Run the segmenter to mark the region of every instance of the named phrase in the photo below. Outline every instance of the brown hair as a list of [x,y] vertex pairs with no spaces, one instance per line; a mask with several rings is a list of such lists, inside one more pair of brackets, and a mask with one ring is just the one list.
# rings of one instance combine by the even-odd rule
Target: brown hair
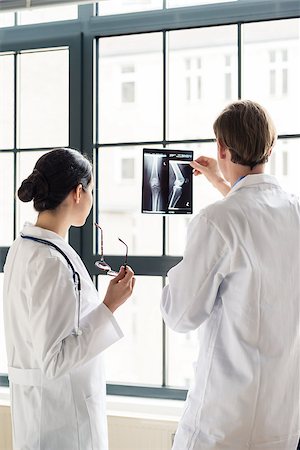
[[267,162],[271,150],[276,140],[276,130],[273,122],[265,109],[259,104],[249,100],[240,100],[229,105],[223,110],[214,123],[213,127],[217,139],[221,141],[229,150],[231,154],[231,162],[251,167],[251,170],[254,166]]

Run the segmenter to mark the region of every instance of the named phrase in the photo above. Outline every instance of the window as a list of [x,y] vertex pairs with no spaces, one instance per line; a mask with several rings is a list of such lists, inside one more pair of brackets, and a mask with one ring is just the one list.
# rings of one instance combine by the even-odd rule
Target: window
[[282,172],[283,176],[288,176],[288,153],[285,149],[282,153]]
[[121,178],[124,180],[133,180],[135,177],[135,159],[133,158],[122,158],[121,163]]
[[[2,321],[3,301],[3,273],[0,273],[0,306],[1,310],[0,331],[0,345],[1,349],[6,349],[5,348],[5,343],[4,326]],[[3,350],[1,351],[0,366],[0,374],[4,374],[7,373],[7,361],[6,354]]]
[[41,51],[24,51],[18,56],[19,62],[18,66],[19,74],[18,84],[19,86],[19,133],[17,137],[19,147],[24,148],[37,148],[61,146],[68,146],[68,126],[67,128],[69,110],[68,83],[68,76],[69,70],[67,49],[50,49]]
[[134,103],[135,99],[135,84],[133,81],[129,82],[128,81],[126,82],[122,82],[122,102],[125,103]]
[[233,89],[233,72],[231,55],[225,55],[225,99],[228,101],[232,99]]
[[[109,232],[106,248],[109,255],[120,255],[120,250],[116,238],[121,232],[129,244],[130,253],[138,264],[153,256],[176,258],[183,254],[187,226],[191,218],[183,217],[171,217],[143,216],[140,212],[140,172],[137,168],[137,177],[131,186],[122,175],[112,189],[104,167],[115,167],[108,161],[121,160],[121,167],[125,164],[126,156],[122,156],[127,148],[132,148],[131,166],[141,167],[142,148],[141,141],[158,148],[193,149],[195,153],[216,156],[216,144],[208,141],[214,137],[212,127],[213,120],[222,108],[230,101],[238,98],[238,88],[245,99],[251,88],[251,97],[256,98],[260,93],[262,83],[252,84],[253,76],[261,77],[256,61],[272,48],[283,43],[273,31],[273,23],[243,24],[242,31],[245,37],[242,48],[238,49],[237,26],[233,25],[193,29],[99,38],[98,106],[100,119],[96,133],[100,137],[94,148],[99,157],[98,183],[99,197],[96,214]],[[119,314],[128,327],[124,343],[107,350],[109,381],[114,384],[135,382],[141,384],[174,386],[179,389],[186,388],[190,385],[193,375],[191,362],[196,356],[201,329],[186,336],[175,333],[163,327],[160,316],[153,311],[158,308],[161,289],[165,282],[163,269],[160,276],[152,277],[149,264],[148,276],[138,277],[143,299],[133,300],[133,305],[124,308]],[[123,64],[122,76],[135,75],[135,81],[144,100],[136,106],[129,122],[127,110],[119,109],[109,103],[114,95],[114,87],[111,81],[113,69],[130,58],[131,63]],[[220,194],[211,189],[208,183],[199,177],[195,182],[194,195],[195,213],[207,204],[220,198]],[[152,305],[153,310],[148,312],[149,322],[156,333],[150,345],[138,321],[142,301]],[[282,178],[287,169],[286,156],[276,148],[269,169],[274,173],[279,170]],[[136,359],[148,358],[149,353],[156,366],[144,373],[136,367]],[[251,71],[243,70],[240,87],[238,83],[238,69],[242,68],[238,55],[240,50],[246,68],[251,67]],[[112,106],[114,111],[114,122],[104,122],[104,111]],[[267,29],[267,43],[261,34],[257,40],[256,29]],[[298,36],[295,29],[293,47],[299,45]],[[129,354],[132,347],[135,358],[124,358],[124,354]],[[123,361],[122,370],[114,365],[115,360]],[[147,358],[137,349],[141,343],[146,352]],[[275,104],[269,108],[272,115],[279,109]],[[283,23],[281,28],[283,36],[289,24]],[[126,121],[126,131],[118,125]],[[165,108],[166,116],[157,115]],[[103,283],[102,277],[98,277],[99,286]],[[279,157],[282,163],[280,167],[276,163]],[[153,353],[162,356],[155,360]],[[151,84],[151,98],[148,97]],[[115,179],[110,173],[109,180]],[[276,53],[271,55],[276,61]],[[198,143],[188,142],[197,139]],[[148,247],[146,240],[152,244]]]
[[299,139],[279,139],[276,144],[273,151],[271,156],[270,161],[266,168],[268,173],[276,176],[283,188],[289,192],[294,193],[298,195],[300,194],[300,188],[298,178],[297,170],[299,166],[300,161],[299,148]]
[[121,101],[124,103],[134,103],[135,99],[135,74],[134,76],[135,69],[134,65],[126,64],[128,65],[123,65],[121,68],[122,77],[121,88]]
[[11,149],[14,145],[14,63],[14,55],[2,53],[0,56],[0,127],[0,149]]
[[272,152],[272,153],[269,159],[269,173],[272,175],[276,176],[276,152]]
[[[36,213],[30,204],[18,202],[15,198],[15,192],[22,180],[30,174],[37,159],[52,146],[69,146],[69,49],[65,47],[33,49],[9,53],[0,53],[0,128],[0,165],[1,169],[0,186],[0,202],[1,206],[0,223],[1,232],[0,239],[0,248],[7,249],[19,233],[25,221],[36,221]],[[4,341],[4,327],[2,321],[2,291],[3,273],[0,274],[0,304],[1,308],[0,319],[0,343],[2,351],[0,357],[0,373],[7,373],[7,365]],[[5,252],[0,249],[1,267],[2,272]]]
[[122,14],[131,12],[144,11],[152,10],[161,9],[163,5],[163,0],[114,0],[113,2],[110,0],[103,0],[98,3],[98,15],[105,15]]
[[[229,51],[231,56],[232,72],[237,66],[237,33],[236,26],[226,26],[170,31],[168,36],[168,123],[167,136],[168,140],[199,139],[201,135],[210,138],[214,137],[212,126],[213,121],[217,114],[229,102],[224,97],[224,76],[228,70],[224,63],[224,59]],[[237,98],[237,78],[235,74],[232,78],[232,83],[236,88],[231,90],[232,99]],[[186,83],[181,82],[185,79]]]
[[270,66],[270,95],[273,96],[288,95],[288,53],[287,49],[277,51],[271,50],[269,54]]
[[15,14],[13,13],[0,13],[0,27],[7,27],[14,26],[15,22]]
[[[159,308],[162,287],[167,283],[166,270],[180,261],[185,245],[186,230],[192,216],[169,217],[141,214],[142,151],[144,147],[193,150],[195,155],[203,154],[216,157],[216,147],[212,125],[216,116],[228,102],[241,98],[251,98],[263,104],[270,112],[277,126],[278,139],[266,171],[275,175],[285,189],[299,194],[300,98],[300,59],[299,18],[287,19],[291,2],[281,2],[280,9],[261,1],[249,17],[250,0],[227,2],[191,0],[119,0],[115,2],[102,0],[98,6],[98,15],[89,20],[94,13],[94,5],[79,6],[76,22],[68,21],[51,24],[36,23],[14,28],[13,49],[8,36],[12,30],[7,29],[0,43],[0,165],[2,172],[0,179],[0,203],[4,214],[0,214],[0,273],[3,268],[4,255],[25,220],[34,220],[36,213],[27,205],[14,203],[14,193],[20,181],[28,174],[37,158],[53,146],[72,146],[85,152],[94,162],[96,188],[94,210],[79,234],[77,229],[71,232],[70,241],[81,254],[102,296],[109,280],[94,267],[99,245],[92,224],[95,219],[103,226],[105,259],[115,268],[122,264],[124,255],[118,237],[122,238],[129,246],[129,262],[137,272],[136,288],[132,299],[116,312],[125,334],[124,339],[106,351],[108,386],[108,393],[184,398],[193,377],[193,362],[197,353],[202,328],[186,335],[172,332],[163,325]],[[221,197],[201,176],[194,183],[194,213]],[[5,371],[6,363],[1,353],[0,371]],[[0,345],[3,340],[3,328],[0,324]],[[265,16],[258,7],[264,5]]]
[[[217,3],[225,3],[233,0],[167,0],[167,7],[171,8],[178,7],[183,7],[190,6],[201,5]],[[236,1],[238,0],[234,0],[232,1]]]
[[186,83],[186,100],[189,101],[193,100],[196,101],[201,99],[202,88],[201,67],[201,57],[195,58],[186,58],[186,78],[185,76]]
[[64,20],[70,20],[78,18],[78,9],[76,5],[59,6],[39,8],[35,8],[21,11],[17,13],[17,25],[24,25],[40,23],[45,23]]
[[299,19],[289,19],[291,20],[270,21],[266,22],[245,24],[243,28],[243,66],[242,97],[253,99],[264,105],[271,114],[276,124],[278,134],[281,135],[298,133],[300,112],[300,85],[298,81],[300,74],[300,64],[299,57],[300,51],[299,28]]

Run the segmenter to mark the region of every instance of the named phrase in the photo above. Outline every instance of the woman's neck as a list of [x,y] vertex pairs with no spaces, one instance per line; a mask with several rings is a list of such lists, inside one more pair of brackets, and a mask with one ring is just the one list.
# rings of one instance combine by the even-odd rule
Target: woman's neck
[[35,226],[51,231],[57,234],[63,238],[65,238],[70,227],[70,225],[67,219],[61,213],[52,211],[44,211],[39,214]]

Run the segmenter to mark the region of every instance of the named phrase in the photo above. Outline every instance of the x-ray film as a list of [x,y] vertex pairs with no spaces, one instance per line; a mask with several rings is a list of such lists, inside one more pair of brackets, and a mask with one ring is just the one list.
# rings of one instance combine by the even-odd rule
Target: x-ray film
[[193,151],[179,150],[171,150],[143,149],[143,175],[142,198],[142,213],[170,214],[192,214],[192,169],[189,164],[193,159]]

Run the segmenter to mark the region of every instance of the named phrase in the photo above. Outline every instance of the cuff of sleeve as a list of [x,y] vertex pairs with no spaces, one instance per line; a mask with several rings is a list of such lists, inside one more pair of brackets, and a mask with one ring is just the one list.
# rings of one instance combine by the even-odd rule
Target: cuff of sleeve
[[101,303],[98,308],[102,308],[105,315],[106,314],[107,316],[110,320],[112,324],[115,329],[116,333],[118,334],[119,338],[122,338],[124,335],[121,328],[120,327],[112,312],[110,310],[104,303]]
[[86,342],[86,349],[90,359],[109,347],[123,337],[122,331],[110,310],[102,303],[94,310],[82,319],[81,324],[82,334],[79,339]]

